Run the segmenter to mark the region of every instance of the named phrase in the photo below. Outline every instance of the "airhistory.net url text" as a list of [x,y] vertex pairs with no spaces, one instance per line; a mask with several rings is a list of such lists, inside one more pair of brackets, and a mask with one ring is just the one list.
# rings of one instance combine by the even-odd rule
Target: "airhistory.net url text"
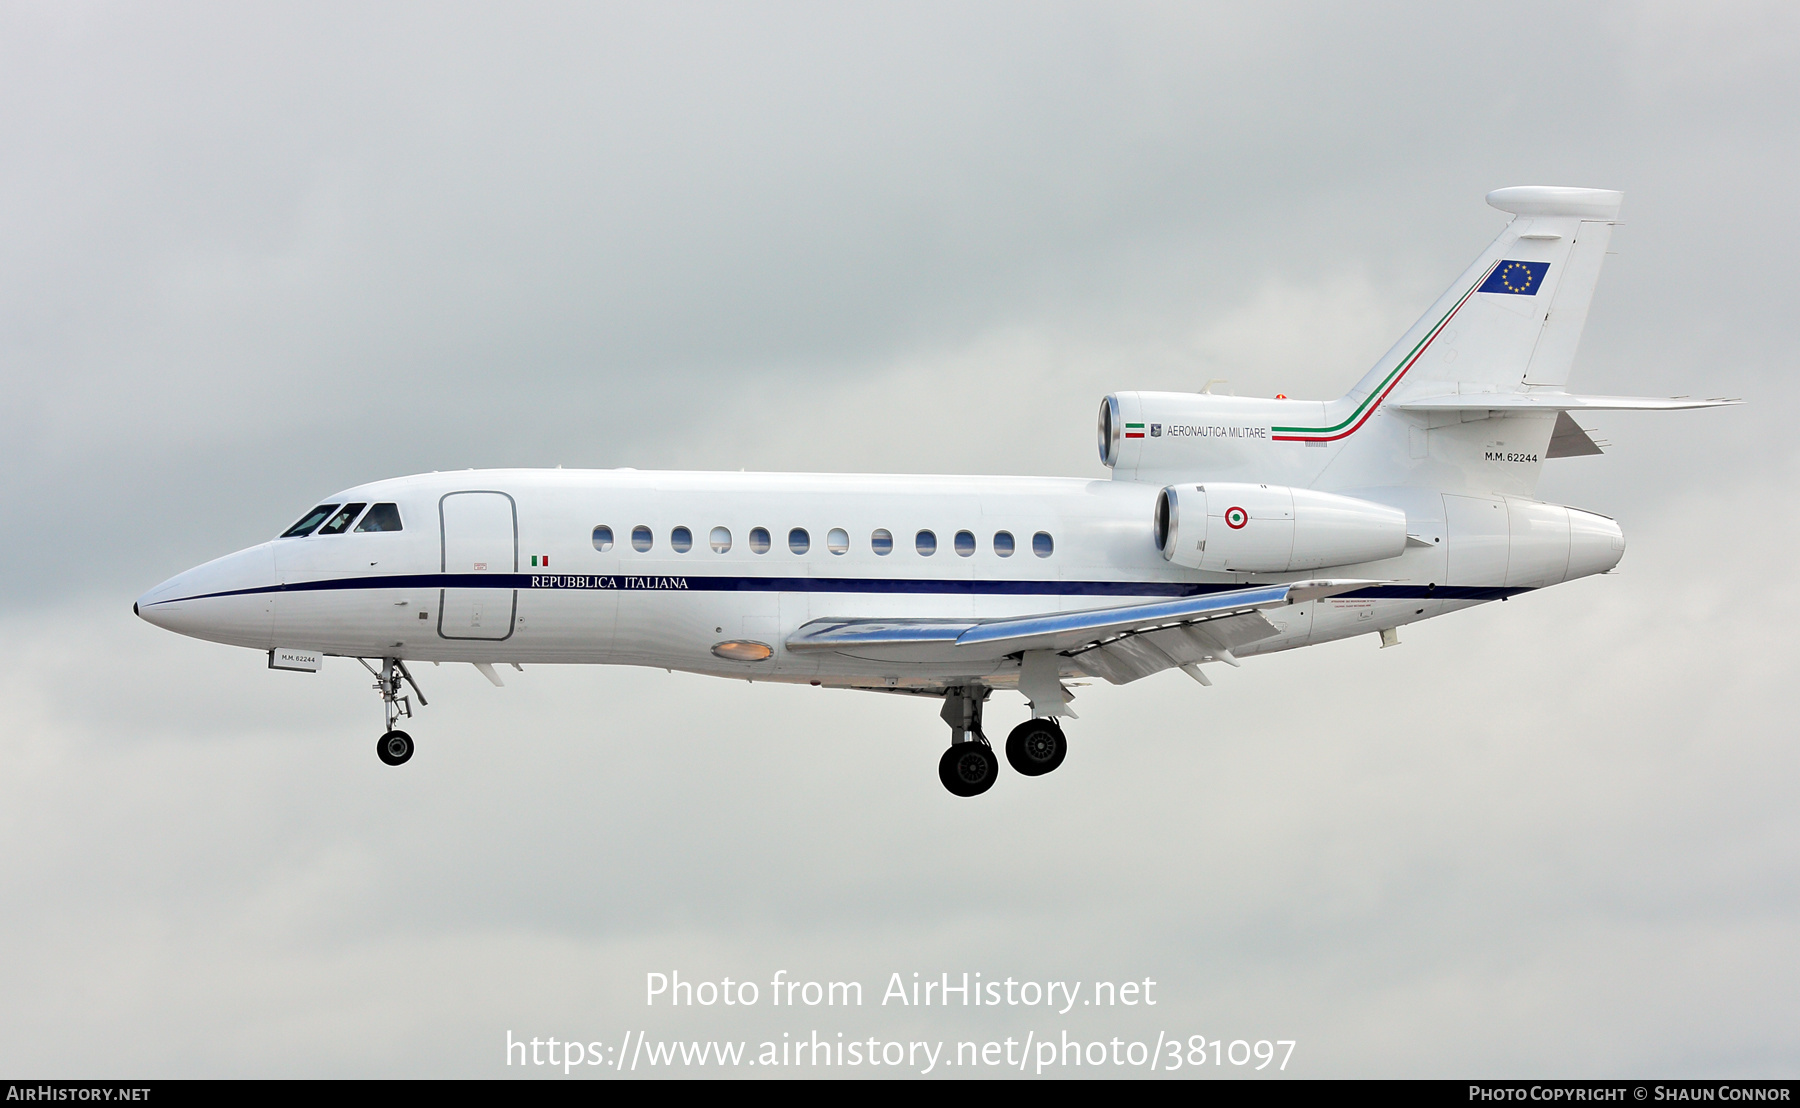
[[637,1072],[667,1068],[760,1066],[825,1070],[870,1067],[908,1070],[923,1075],[945,1067],[1008,1069],[1040,1074],[1052,1069],[1105,1068],[1166,1072],[1199,1067],[1284,1071],[1297,1044],[1292,1040],[1222,1040],[1193,1035],[1182,1038],[1161,1032],[1154,1044],[1144,1040],[1080,1040],[1063,1031],[1054,1038],[1037,1039],[1036,1034],[981,1042],[909,1041],[849,1038],[842,1033],[822,1037],[815,1029],[802,1039],[785,1032],[780,1041],[649,1041],[643,1031],[627,1031],[618,1044],[535,1038],[521,1040],[506,1032],[506,1065],[560,1068],[565,1075],[584,1071]]

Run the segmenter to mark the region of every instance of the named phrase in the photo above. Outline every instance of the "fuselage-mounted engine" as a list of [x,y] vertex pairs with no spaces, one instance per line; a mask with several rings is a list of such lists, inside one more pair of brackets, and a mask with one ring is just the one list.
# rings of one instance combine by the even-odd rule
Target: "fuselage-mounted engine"
[[1211,482],[1165,486],[1156,501],[1154,535],[1166,561],[1189,568],[1225,572],[1278,573],[1370,562],[1399,556],[1407,545],[1406,516],[1400,509],[1352,497],[1278,485]]

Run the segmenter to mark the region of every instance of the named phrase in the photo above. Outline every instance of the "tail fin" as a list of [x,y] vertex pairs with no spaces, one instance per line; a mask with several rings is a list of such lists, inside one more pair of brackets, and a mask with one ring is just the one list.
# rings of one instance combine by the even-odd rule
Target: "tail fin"
[[1487,202],[1515,216],[1486,251],[1348,394],[1331,402],[1146,392],[1118,392],[1103,402],[1100,421],[1101,457],[1117,477],[1141,481],[1206,480],[1282,483],[1330,492],[1401,486],[1532,496],[1546,457],[1600,452],[1568,413],[1591,410],[1702,407],[1735,401],[1576,396],[1564,390],[1623,195],[1615,191],[1532,186],[1496,190]]
[[1405,376],[1404,396],[1428,392],[1513,392],[1528,387],[1559,387],[1566,384],[1623,195],[1609,190],[1529,186],[1496,190],[1487,195],[1488,204],[1515,216],[1491,245],[1357,386],[1351,394],[1372,395],[1399,372]]
[[[1559,391],[1566,384],[1623,195],[1617,191],[1528,185],[1488,193],[1488,204],[1514,216],[1496,239],[1437,302],[1345,397],[1329,407],[1344,418],[1342,434],[1385,405],[1393,416],[1384,429],[1351,438],[1322,478],[1334,485],[1355,474],[1360,484],[1385,469],[1393,477],[1394,459],[1406,459],[1406,476],[1393,483],[1454,485],[1530,495],[1559,417],[1555,405],[1524,411],[1500,398]],[[1431,410],[1411,410],[1409,402],[1434,400]],[[1482,407],[1484,396],[1494,399],[1494,409]]]

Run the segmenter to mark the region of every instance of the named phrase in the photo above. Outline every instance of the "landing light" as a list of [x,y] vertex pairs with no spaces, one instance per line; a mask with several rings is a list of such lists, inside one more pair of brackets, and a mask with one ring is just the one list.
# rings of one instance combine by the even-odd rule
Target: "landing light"
[[760,642],[734,640],[717,643],[711,649],[714,655],[727,660],[752,662],[766,660],[772,656],[773,650],[770,646]]

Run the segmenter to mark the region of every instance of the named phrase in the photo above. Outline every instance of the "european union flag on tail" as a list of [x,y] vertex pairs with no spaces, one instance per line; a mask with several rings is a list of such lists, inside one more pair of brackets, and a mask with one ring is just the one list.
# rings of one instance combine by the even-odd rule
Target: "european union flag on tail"
[[1485,293],[1524,295],[1535,295],[1542,284],[1550,264],[1546,262],[1502,260],[1477,291]]

